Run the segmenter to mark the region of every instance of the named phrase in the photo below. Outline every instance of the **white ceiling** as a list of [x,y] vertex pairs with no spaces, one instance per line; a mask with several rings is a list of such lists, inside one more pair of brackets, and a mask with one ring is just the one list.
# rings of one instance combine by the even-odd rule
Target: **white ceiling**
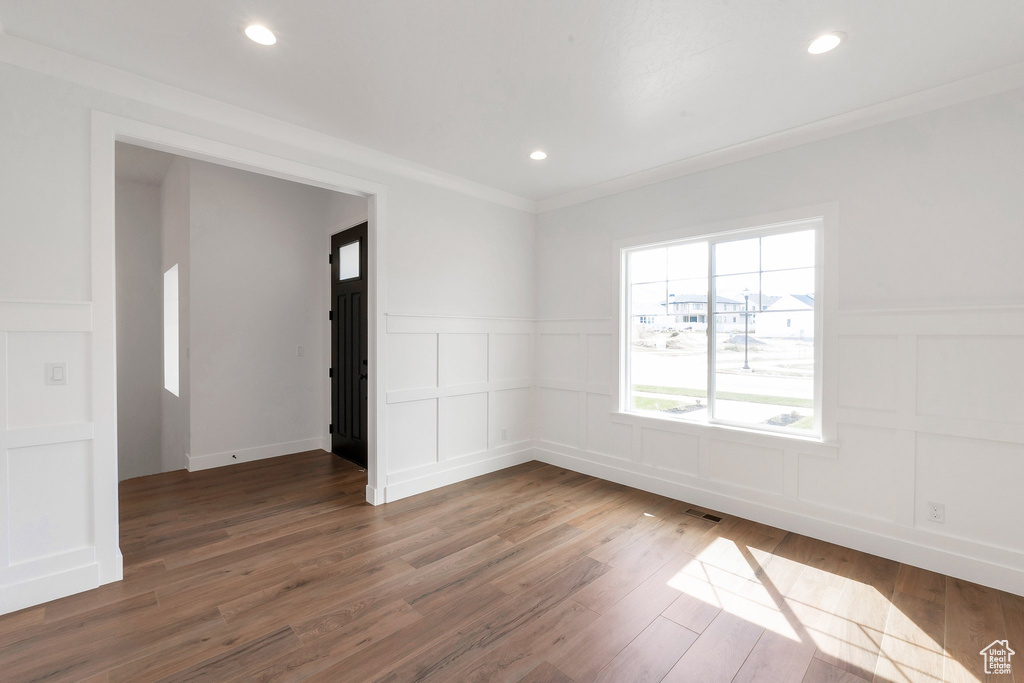
[[[199,0],[95,0],[0,0],[0,21],[9,34],[317,130],[529,198],[551,196],[757,138],[1008,65],[1024,61],[1024,3],[1019,0],[623,0]],[[832,53],[811,57],[804,48],[816,34],[844,30],[850,39]],[[278,34],[278,45],[268,48],[247,41],[241,30],[251,22],[263,22]],[[527,159],[533,148],[546,149],[550,158],[541,164]]]

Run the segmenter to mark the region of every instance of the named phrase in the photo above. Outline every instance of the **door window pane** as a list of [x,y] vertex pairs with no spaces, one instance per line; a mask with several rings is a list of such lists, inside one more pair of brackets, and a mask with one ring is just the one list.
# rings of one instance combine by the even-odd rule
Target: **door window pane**
[[339,280],[345,280],[360,277],[360,242],[357,241],[341,246],[338,253],[339,275]]

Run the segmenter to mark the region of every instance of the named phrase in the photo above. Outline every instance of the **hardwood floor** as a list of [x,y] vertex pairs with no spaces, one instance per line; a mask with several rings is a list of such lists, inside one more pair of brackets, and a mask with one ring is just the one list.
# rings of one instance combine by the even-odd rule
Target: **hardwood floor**
[[998,637],[1024,653],[1024,598],[729,516],[717,524],[687,514],[690,505],[538,463],[523,465],[376,508],[364,503],[365,474],[351,464],[319,451],[191,474],[178,472],[123,482],[121,489],[121,543],[126,580],[0,618],[0,676],[1,680],[142,681],[158,680],[475,681],[575,682],[594,681],[894,681],[985,680],[979,650]]

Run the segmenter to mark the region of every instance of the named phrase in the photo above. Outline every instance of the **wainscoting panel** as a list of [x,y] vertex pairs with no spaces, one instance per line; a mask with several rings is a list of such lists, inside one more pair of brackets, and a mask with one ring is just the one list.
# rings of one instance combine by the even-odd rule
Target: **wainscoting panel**
[[897,383],[898,379],[897,364],[898,359],[897,348],[898,338],[894,336],[859,336],[851,335],[844,338],[838,351],[839,383],[839,407],[844,408],[892,413],[897,412]]
[[[95,543],[93,448],[92,311],[89,302],[65,302],[0,300],[0,614],[99,585]],[[48,364],[66,363],[66,384],[48,382]]]
[[411,469],[416,469],[439,463],[437,445],[438,423],[437,398],[389,404],[387,408],[388,447],[387,460],[389,475]]
[[439,335],[438,358],[439,386],[453,386],[486,383],[488,379],[488,335],[475,333],[465,334],[444,333]]
[[723,483],[766,492],[781,495],[784,487],[784,450],[738,443],[723,439],[711,438],[710,443],[710,477]]
[[449,460],[488,451],[488,392],[444,397],[439,400],[438,428],[439,436],[438,448],[440,460]]
[[488,379],[493,382],[505,380],[517,380],[533,377],[532,351],[533,337],[532,333],[493,333],[489,335]]
[[388,426],[387,459],[387,488],[384,499],[390,501],[530,459],[530,442],[533,432],[533,412],[531,403],[534,336],[534,321],[522,319],[407,315],[389,315],[387,320],[388,340],[387,416]]
[[[695,502],[768,523],[788,524],[794,530],[1011,591],[1024,594],[1024,508],[1005,504],[1017,498],[1024,471],[1024,401],[1019,396],[1024,377],[1024,307],[839,311],[833,323],[837,334],[832,377],[826,377],[825,400],[836,404],[835,442],[821,443],[617,412],[612,387],[618,364],[614,348],[616,325],[613,319],[538,320],[536,446],[539,459],[669,495],[689,495]],[[929,500],[946,505],[945,523],[932,522],[926,513]]]
[[[1022,489],[1024,485],[1024,445],[933,434],[921,434],[917,441],[917,525],[924,528],[940,527],[945,534],[984,543],[1018,552],[1024,547],[1024,515],[1021,511]],[[928,520],[928,500],[945,504],[946,522],[939,526]]]
[[92,450],[90,440],[7,449],[8,500],[10,521],[9,553],[11,566],[93,545],[92,515],[88,513],[73,517],[55,517],[52,512],[60,509],[91,511],[93,502],[91,487],[82,484],[91,481]]
[[[541,387],[537,390],[537,431],[539,439],[552,443],[576,447],[580,446],[580,427],[581,416],[580,405],[581,401],[580,392]],[[581,400],[587,400],[584,393]]]

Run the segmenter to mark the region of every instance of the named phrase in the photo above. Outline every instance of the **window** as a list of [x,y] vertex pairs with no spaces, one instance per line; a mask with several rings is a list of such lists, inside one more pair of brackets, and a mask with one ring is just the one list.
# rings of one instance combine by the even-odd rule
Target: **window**
[[339,247],[338,259],[339,269],[339,281],[356,278],[360,277],[360,241],[355,241]]
[[164,385],[166,390],[179,397],[179,288],[178,265],[176,264],[164,273],[163,284],[163,299],[164,309],[163,313],[164,327],[163,349],[164,355]]
[[[623,249],[625,311],[622,410],[658,417],[690,420],[820,437],[819,315],[815,297],[821,272],[816,268],[819,220]],[[713,302],[712,316],[684,316],[685,325],[667,315],[669,303],[687,302],[696,311]]]

